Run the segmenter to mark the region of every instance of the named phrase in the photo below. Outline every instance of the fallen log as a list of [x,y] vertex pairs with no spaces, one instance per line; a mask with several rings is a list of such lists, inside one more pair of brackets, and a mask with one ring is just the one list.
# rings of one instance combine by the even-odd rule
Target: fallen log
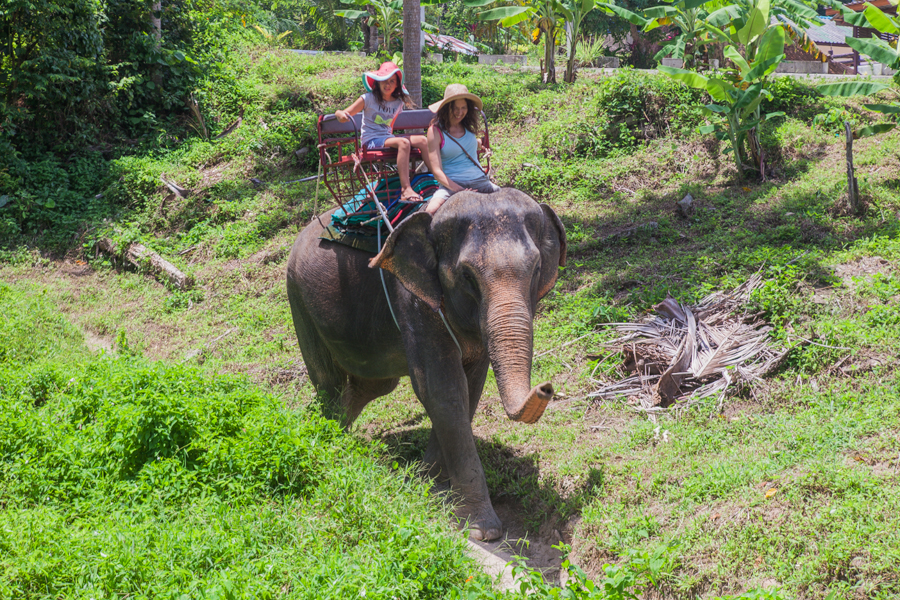
[[[122,255],[126,262],[139,269],[146,269],[158,278],[162,277],[174,287],[180,290],[190,289],[193,285],[193,278],[183,273],[175,266],[153,251],[139,243],[131,243]],[[98,242],[99,249],[116,257],[119,253],[114,242],[105,237]]]

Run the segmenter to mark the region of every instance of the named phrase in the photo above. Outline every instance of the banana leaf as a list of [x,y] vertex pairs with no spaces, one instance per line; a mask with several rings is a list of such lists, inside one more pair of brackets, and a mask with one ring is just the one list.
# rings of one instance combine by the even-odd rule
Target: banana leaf
[[881,123],[871,126],[862,128],[853,132],[853,138],[858,139],[875,135],[889,131],[895,128],[898,125],[895,123]]
[[812,8],[802,3],[795,0],[776,0],[776,6],[782,7],[792,16],[799,16],[810,20],[810,22],[817,26],[824,25],[818,18],[818,13]]
[[369,13],[366,11],[355,10],[345,9],[346,10],[335,11],[334,14],[345,18],[353,20],[358,18],[362,16],[367,16]]
[[596,7],[607,14],[614,14],[623,18],[629,22],[643,28],[648,24],[649,20],[635,13],[613,4],[599,2]]
[[489,10],[479,13],[478,18],[483,21],[490,21],[499,20],[504,27],[508,27],[529,19],[534,12],[532,8],[528,6],[507,6]]
[[784,56],[785,38],[784,27],[780,25],[775,27],[770,27],[762,36],[759,43],[756,57],[755,58],[756,62],[761,61],[766,61],[780,55]]
[[651,19],[660,19],[672,14],[677,14],[678,10],[671,6],[659,6],[655,7],[647,8],[643,13],[644,16]]
[[751,69],[744,78],[745,81],[752,82],[764,78],[773,72],[782,61],[785,56],[783,53],[763,61],[756,61]]
[[864,104],[863,106],[868,109],[873,111],[878,112],[885,114],[900,114],[900,105],[894,104]]
[[830,96],[848,97],[858,95],[862,95],[867,96],[889,88],[889,86],[881,83],[860,81],[846,81],[838,83],[826,84],[817,86],[817,90],[821,95]]
[[760,99],[762,99],[763,82],[757,82],[747,88],[741,95],[735,103],[734,108],[736,110],[742,110],[752,103],[758,104]]
[[893,67],[898,59],[898,55],[897,50],[893,48],[885,41],[874,37],[870,39],[856,38],[847,37],[845,42],[852,48],[861,53],[869,56],[876,61]]
[[898,28],[894,20],[872,4],[868,4],[864,11],[865,17],[874,28],[883,33],[896,34],[900,33],[900,28]]
[[746,23],[738,32],[738,39],[742,44],[747,45],[764,33],[769,24],[769,0],[760,0],[757,6],[752,9]]
[[724,56],[736,64],[740,70],[740,72],[742,79],[746,80],[746,74],[750,71],[750,66],[745,59],[734,46],[728,45],[723,51]]

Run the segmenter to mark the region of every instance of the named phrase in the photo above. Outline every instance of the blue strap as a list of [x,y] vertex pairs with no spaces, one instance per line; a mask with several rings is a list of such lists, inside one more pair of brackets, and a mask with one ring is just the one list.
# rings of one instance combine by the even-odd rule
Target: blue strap
[[[383,273],[384,273],[383,269],[379,268],[381,280],[390,312],[397,328],[400,332],[400,327],[392,307]],[[381,232],[381,224],[376,222],[377,238],[377,243],[378,251],[380,252],[382,248],[380,230]]]

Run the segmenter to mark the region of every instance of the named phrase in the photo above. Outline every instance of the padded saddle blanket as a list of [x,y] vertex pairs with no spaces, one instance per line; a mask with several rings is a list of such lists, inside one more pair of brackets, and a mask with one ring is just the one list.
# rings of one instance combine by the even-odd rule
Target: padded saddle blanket
[[[378,240],[379,226],[382,245],[390,233],[380,216],[380,212],[374,204],[369,189],[364,189],[333,213],[330,223],[319,238],[339,243],[361,250],[375,254],[379,251]],[[438,184],[431,173],[416,175],[410,182],[414,190],[423,198],[424,202],[408,202],[400,200],[401,189],[399,180],[396,176],[380,180],[374,187],[374,193],[384,207],[393,227],[406,217],[424,207],[438,188]]]

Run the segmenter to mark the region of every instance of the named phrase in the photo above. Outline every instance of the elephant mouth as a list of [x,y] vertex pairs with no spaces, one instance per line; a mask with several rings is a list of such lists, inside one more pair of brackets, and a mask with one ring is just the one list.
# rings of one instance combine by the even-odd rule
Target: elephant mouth
[[518,406],[510,406],[504,402],[504,407],[507,413],[508,417],[512,420],[529,424],[534,423],[540,419],[554,394],[554,389],[551,383],[546,382],[533,387],[523,401]]

